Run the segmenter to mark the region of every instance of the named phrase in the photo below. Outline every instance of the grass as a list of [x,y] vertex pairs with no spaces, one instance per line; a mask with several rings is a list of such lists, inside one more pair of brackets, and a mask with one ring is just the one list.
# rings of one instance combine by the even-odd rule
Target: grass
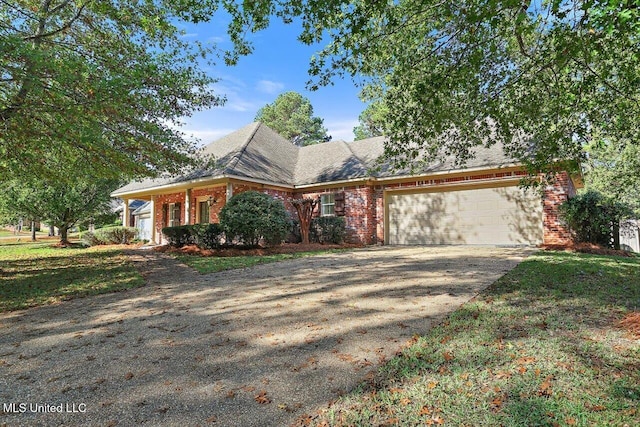
[[76,248],[56,248],[49,242],[28,243],[10,242],[0,244],[0,312],[16,310],[53,303],[58,301],[91,295],[118,291],[143,285],[144,281],[119,248],[109,247]]
[[206,274],[226,270],[250,267],[256,265],[276,262],[321,254],[336,253],[345,249],[323,249],[325,250],[265,255],[234,256],[224,257],[215,257],[217,256],[206,257],[195,255],[180,254],[174,253],[172,255],[195,270],[202,274]]
[[530,257],[472,301],[462,306],[426,336],[413,338],[399,354],[380,369],[377,375],[318,415],[311,421],[314,425],[355,426],[411,425],[512,426],[640,426],[640,341],[619,325],[624,316],[640,310],[640,257],[628,258],[547,252]]

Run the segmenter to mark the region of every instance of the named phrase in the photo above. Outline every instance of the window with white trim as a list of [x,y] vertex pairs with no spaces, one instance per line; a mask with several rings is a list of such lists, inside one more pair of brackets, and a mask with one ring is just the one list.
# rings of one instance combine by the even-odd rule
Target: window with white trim
[[210,221],[210,210],[209,201],[207,200],[205,201],[199,201],[198,204],[198,208],[199,214],[198,219],[200,224],[208,224]]
[[321,216],[335,216],[335,194],[331,193],[321,195],[321,201],[320,205],[321,211]]
[[168,209],[169,219],[168,226],[170,227],[179,226],[180,224],[180,204],[178,203],[170,203]]

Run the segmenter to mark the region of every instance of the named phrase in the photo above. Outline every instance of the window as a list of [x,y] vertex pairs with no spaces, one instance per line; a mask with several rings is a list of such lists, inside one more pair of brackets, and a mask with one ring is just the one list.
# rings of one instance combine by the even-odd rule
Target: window
[[335,194],[322,194],[321,197],[321,216],[335,216]]
[[170,203],[168,209],[168,215],[169,213],[168,222],[168,227],[172,227],[180,225],[180,203]]
[[199,213],[198,218],[198,222],[201,224],[208,224],[210,221],[210,211],[209,202],[207,201],[200,201],[198,204],[198,211]]

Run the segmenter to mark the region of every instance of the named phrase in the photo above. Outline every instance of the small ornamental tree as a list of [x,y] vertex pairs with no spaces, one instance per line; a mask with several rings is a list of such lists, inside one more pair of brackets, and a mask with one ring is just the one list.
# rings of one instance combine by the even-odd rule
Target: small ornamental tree
[[319,198],[314,199],[308,198],[304,198],[302,199],[295,199],[291,201],[292,204],[295,208],[298,215],[300,226],[300,231],[302,239],[302,244],[310,244],[310,227],[313,213],[320,200]]
[[233,196],[222,209],[220,213],[220,222],[230,243],[235,240],[252,247],[258,246],[261,240],[270,245],[279,244],[284,240],[291,225],[291,221],[282,201],[273,198],[263,193],[255,191],[248,191]]

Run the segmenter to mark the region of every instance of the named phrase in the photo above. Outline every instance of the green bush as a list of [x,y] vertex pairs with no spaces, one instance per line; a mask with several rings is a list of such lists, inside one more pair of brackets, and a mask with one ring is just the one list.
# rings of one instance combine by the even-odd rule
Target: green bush
[[138,231],[136,228],[130,227],[116,226],[114,227],[109,227],[95,230],[94,232],[87,232],[83,233],[82,239],[84,243],[90,246],[112,244],[129,244],[137,237]]
[[191,235],[194,242],[199,248],[206,249],[216,249],[220,247],[224,233],[221,225],[217,223],[213,223],[209,224],[198,224],[191,226]]
[[222,209],[220,213],[221,224],[229,241],[236,241],[252,247],[257,246],[261,240],[270,245],[279,244],[283,241],[290,229],[290,219],[282,202],[263,193],[252,191],[248,191],[233,196]]
[[179,225],[181,226],[168,227],[164,227],[162,230],[163,235],[167,240],[169,245],[175,247],[179,248],[184,246],[190,244],[194,243],[192,232],[192,226],[188,225]]
[[597,244],[609,248],[619,249],[618,231],[620,222],[631,214],[631,209],[626,205],[606,198],[601,194],[595,191],[587,191],[563,203],[560,207],[560,217],[572,232],[576,242],[583,242]]
[[310,233],[310,239],[315,242],[324,243],[340,244],[345,240],[346,233],[344,217],[328,217],[321,217],[313,218],[311,222]]
[[106,243],[97,238],[94,232],[86,232],[82,234],[82,242],[87,246],[93,246],[102,245],[106,244]]

